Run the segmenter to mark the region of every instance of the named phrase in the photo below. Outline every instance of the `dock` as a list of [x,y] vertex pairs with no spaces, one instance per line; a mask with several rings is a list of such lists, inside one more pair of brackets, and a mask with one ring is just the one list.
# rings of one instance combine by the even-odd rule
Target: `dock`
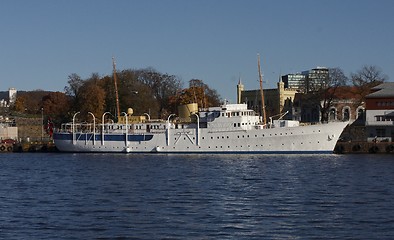
[[354,141],[350,142],[338,142],[335,147],[334,152],[334,153],[339,154],[394,154],[394,143],[392,142],[371,142],[361,141],[357,142]]

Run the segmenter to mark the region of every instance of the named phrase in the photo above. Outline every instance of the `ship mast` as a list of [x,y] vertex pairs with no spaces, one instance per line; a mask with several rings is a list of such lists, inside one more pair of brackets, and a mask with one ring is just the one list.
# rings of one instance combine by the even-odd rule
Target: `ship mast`
[[117,84],[116,69],[116,63],[114,57],[112,57],[113,65],[113,70],[114,86],[115,90],[116,104],[116,114],[118,121],[120,117],[120,111],[119,100]]
[[265,106],[264,97],[263,86],[263,82],[261,70],[260,63],[260,54],[258,54],[258,67],[259,77],[260,87],[261,103],[263,119],[263,125],[266,125],[266,115]]

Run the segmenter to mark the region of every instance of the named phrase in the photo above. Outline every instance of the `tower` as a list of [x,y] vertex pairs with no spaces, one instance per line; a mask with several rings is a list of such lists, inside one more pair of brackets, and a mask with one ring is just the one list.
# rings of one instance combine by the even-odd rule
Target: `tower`
[[9,88],[9,105],[13,105],[14,104],[16,100],[17,92],[16,88]]
[[241,99],[242,95],[241,97],[243,90],[244,92],[244,86],[241,81],[241,78],[240,78],[238,83],[237,86],[237,102],[239,105],[242,101],[242,97]]

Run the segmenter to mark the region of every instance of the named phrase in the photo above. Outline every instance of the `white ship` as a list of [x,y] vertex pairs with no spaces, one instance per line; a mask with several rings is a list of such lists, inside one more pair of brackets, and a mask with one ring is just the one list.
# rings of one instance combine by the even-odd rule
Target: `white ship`
[[[284,115],[275,120],[270,119],[269,123],[266,123],[265,107],[261,117],[255,111],[248,109],[246,104],[223,104],[222,106],[199,110],[197,104],[193,103],[181,106],[179,110],[179,117],[171,113],[166,120],[151,120],[149,116],[132,116],[132,109],[120,117],[116,75],[116,65],[113,58],[114,80],[118,119],[117,123],[111,122],[106,122],[105,113],[101,116],[101,124],[96,124],[96,117],[91,113],[93,117],[93,123],[76,123],[75,119],[79,112],[74,115],[72,123],[63,124],[53,135],[54,142],[58,150],[66,152],[111,152],[144,153],[158,152],[165,153],[332,153],[339,137],[348,122],[334,122],[325,124],[301,125],[298,121],[290,120],[280,120]],[[262,88],[262,77],[260,65],[260,60],[258,56],[258,65],[262,106],[265,106]]]
[[165,120],[152,120],[144,116],[134,116],[124,113],[117,123],[107,123],[103,114],[101,124],[91,123],[76,123],[75,118],[78,113],[74,114],[73,122],[65,124],[55,132],[53,138],[58,150],[66,152],[113,152],[136,153],[287,153],[332,153],[337,141],[348,122],[332,122],[324,124],[305,125],[293,120],[270,120],[267,124],[263,123],[262,118],[252,110],[248,109],[246,104],[229,104],[198,111],[196,103],[183,106],[189,111],[181,111],[181,116],[171,115]]

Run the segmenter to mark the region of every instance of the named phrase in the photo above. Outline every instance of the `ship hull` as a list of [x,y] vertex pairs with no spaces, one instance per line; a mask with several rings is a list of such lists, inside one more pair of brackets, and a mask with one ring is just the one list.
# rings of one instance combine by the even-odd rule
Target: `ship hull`
[[195,129],[191,128],[181,129],[172,129],[159,133],[147,133],[141,134],[125,133],[121,134],[99,133],[73,133],[59,132],[54,134],[54,139],[57,149],[64,152],[108,152],[141,153],[261,153],[268,154],[281,153],[285,154],[300,153],[332,153],[336,143],[339,137],[347,123],[341,122],[335,122],[335,123],[321,124],[293,127],[286,127],[262,129],[240,130],[216,131],[207,128]]

